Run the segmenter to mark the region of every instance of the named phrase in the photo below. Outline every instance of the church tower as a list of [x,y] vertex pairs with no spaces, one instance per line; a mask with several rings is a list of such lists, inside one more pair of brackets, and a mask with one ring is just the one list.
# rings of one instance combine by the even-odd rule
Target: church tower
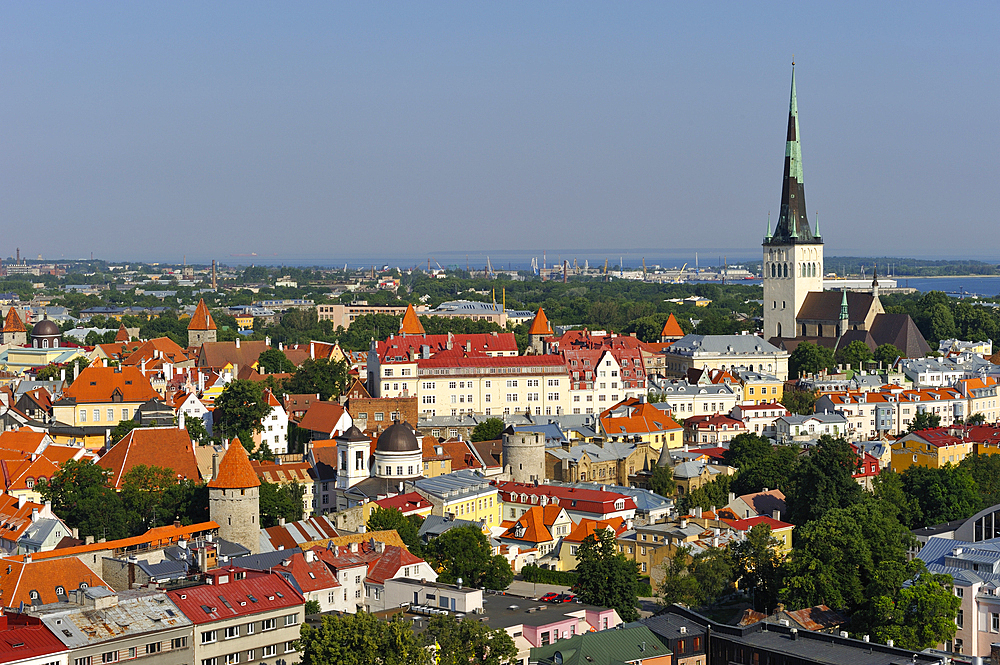
[[783,182],[779,217],[773,235],[769,225],[763,242],[764,338],[804,336],[804,331],[798,329],[796,317],[808,292],[823,292],[823,243],[817,223],[815,234],[811,229],[807,220],[803,176],[794,69],[793,63],[789,116],[787,132]]

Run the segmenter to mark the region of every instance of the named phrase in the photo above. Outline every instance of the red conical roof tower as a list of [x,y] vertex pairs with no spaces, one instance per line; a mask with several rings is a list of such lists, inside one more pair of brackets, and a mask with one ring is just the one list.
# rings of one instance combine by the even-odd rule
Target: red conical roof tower
[[403,335],[426,335],[425,331],[418,317],[412,304],[409,304],[401,322],[399,333]]

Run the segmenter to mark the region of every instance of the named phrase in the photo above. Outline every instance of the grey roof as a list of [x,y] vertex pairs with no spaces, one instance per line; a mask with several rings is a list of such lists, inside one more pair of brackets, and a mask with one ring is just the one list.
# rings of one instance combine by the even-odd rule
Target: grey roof
[[556,446],[567,440],[567,438],[560,427],[560,423],[555,422],[532,425],[520,425],[512,427],[515,432],[536,432],[544,435],[546,446],[554,445]]
[[598,461],[618,460],[627,458],[636,448],[636,444],[632,443],[611,441],[606,441],[602,444],[588,443],[579,443],[568,448],[547,448],[546,453],[555,457],[560,460],[569,460],[573,462],[579,462],[585,452],[591,460]]
[[[35,607],[32,612],[67,646],[71,648],[90,646],[131,636],[137,636],[153,632],[191,626],[192,622],[173,604],[164,592],[147,589],[121,591],[117,593],[117,603],[99,610],[71,602],[52,603]],[[83,592],[89,600],[103,599],[116,594],[103,587],[92,587]]]
[[[542,626],[566,620],[566,615],[571,612],[577,612],[584,610],[598,611],[604,608],[574,602],[563,604],[553,605],[539,602],[531,598],[520,598],[508,595],[502,596],[490,594],[483,594],[484,615],[488,617],[488,624],[491,629],[506,628],[519,625]],[[545,607],[542,611],[528,613],[528,608]]]
[[57,529],[61,530],[63,535],[71,535],[70,530],[63,524],[61,520],[52,518],[40,518],[29,526],[24,532],[20,538],[18,543],[36,545],[40,548],[51,533]]
[[422,478],[413,482],[413,486],[434,497],[442,499],[449,499],[464,495],[476,495],[489,491],[496,491],[496,488],[491,486],[488,479],[470,470],[461,470],[432,478]]
[[752,335],[708,335],[688,334],[675,342],[664,352],[669,354],[693,356],[699,354],[737,356],[758,356],[763,354],[774,355],[787,355],[787,353],[759,337]]
[[[736,395],[737,389],[726,384],[692,384],[685,380],[676,379],[666,380],[655,379],[651,377],[650,384],[655,388],[657,393],[666,396],[675,395],[682,396],[727,394]],[[656,408],[663,410],[669,410],[669,404],[661,402],[653,403]]]
[[445,517],[436,515],[429,515],[423,521],[418,532],[418,536],[424,540],[428,540],[439,536],[449,530],[458,527],[473,526],[477,528],[482,528],[481,524],[476,522]]
[[673,477],[677,479],[686,479],[699,477],[703,474],[706,467],[710,474],[717,474],[721,471],[713,465],[703,461],[688,461],[682,462],[672,468]]
[[265,570],[280,565],[282,561],[302,551],[300,547],[290,548],[291,549],[279,550],[238,557],[232,561],[233,565],[256,570]]
[[846,417],[837,412],[829,412],[825,413],[817,413],[809,415],[792,414],[787,416],[783,416],[777,419],[792,425],[800,425],[809,420],[813,419],[817,420],[821,423],[828,424],[843,424],[847,422]]
[[[950,574],[956,585],[966,586],[979,582],[1000,582],[1000,573],[991,572],[1000,562],[1000,538],[973,543],[934,536],[930,538],[917,555],[926,565],[931,572]],[[981,567],[979,571],[972,571],[973,564]]]

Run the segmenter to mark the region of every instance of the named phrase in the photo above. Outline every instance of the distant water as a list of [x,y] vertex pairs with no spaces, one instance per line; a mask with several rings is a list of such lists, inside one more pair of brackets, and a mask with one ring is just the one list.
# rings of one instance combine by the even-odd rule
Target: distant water
[[995,297],[1000,294],[1000,276],[975,276],[971,277],[912,278],[896,277],[897,287],[904,287],[915,288],[922,292],[935,291],[942,291],[953,295],[962,294],[989,297]]

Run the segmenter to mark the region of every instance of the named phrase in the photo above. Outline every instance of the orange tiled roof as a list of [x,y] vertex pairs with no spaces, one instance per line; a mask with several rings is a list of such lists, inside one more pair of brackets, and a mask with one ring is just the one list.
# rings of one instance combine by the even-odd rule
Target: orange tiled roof
[[203,299],[200,299],[199,303],[191,320],[188,326],[188,330],[216,330],[217,327]]
[[676,337],[678,338],[686,336],[679,325],[673,313],[670,313],[668,318],[661,333],[661,337],[671,338]]
[[14,307],[10,307],[6,316],[2,332],[6,333],[21,332],[26,332],[26,328]]
[[144,342],[122,361],[123,365],[139,366],[144,360],[148,369],[160,366],[164,362],[169,362],[175,364],[189,360],[185,350],[168,337],[160,337]]
[[[80,560],[74,557],[26,562],[8,560],[7,565],[0,569],[0,595],[5,606],[18,607],[22,602],[26,605],[54,603],[66,599],[66,591],[78,589],[81,585],[92,586],[109,586],[103,580]],[[31,591],[38,592],[38,599],[33,601],[30,595]],[[56,592],[58,587],[62,587],[63,595],[61,599]]]
[[[558,504],[548,504],[544,506],[533,506],[518,519],[501,537],[535,543],[544,543],[553,540],[550,528],[563,510]],[[520,526],[524,530],[521,536],[517,535]]]
[[122,478],[132,468],[139,465],[156,466],[172,470],[176,476],[199,482],[200,476],[192,442],[186,430],[175,427],[135,428],[100,458],[96,464],[112,472],[111,483],[115,489],[121,489]]
[[123,402],[145,402],[159,397],[147,378],[135,367],[126,366],[117,368],[92,366],[84,369],[73,383],[64,392],[64,398],[75,398],[78,403],[98,403],[111,402],[114,394],[119,393]]
[[129,342],[130,338],[129,334],[124,324],[121,324],[114,341],[119,343],[124,342]]
[[425,331],[417,316],[412,304],[409,304],[401,322],[399,333],[406,335],[426,335]]
[[146,546],[141,549],[154,549],[161,548],[181,540],[188,540],[196,534],[207,531],[219,530],[220,525],[212,520],[191,525],[177,527],[172,525],[152,528],[142,535],[110,541],[93,543],[38,552],[31,554],[33,560],[50,559],[56,559],[77,556],[84,553],[133,548],[137,546]]
[[617,517],[609,520],[598,520],[584,519],[576,525],[569,536],[565,537],[565,541],[576,542],[582,542],[589,536],[594,535],[597,531],[610,528],[616,536],[621,535],[627,528],[627,523],[622,517]]
[[551,336],[553,333],[552,329],[542,308],[540,307],[535,317],[529,330],[529,335],[534,335]]
[[232,441],[228,449],[220,461],[218,469],[218,475],[207,484],[211,488],[238,489],[259,487],[261,483],[252,467],[246,450],[236,436]]
[[41,453],[45,448],[45,441],[48,433],[35,431],[27,427],[23,427],[15,431],[7,431],[0,433],[0,448],[20,451],[26,453]]

